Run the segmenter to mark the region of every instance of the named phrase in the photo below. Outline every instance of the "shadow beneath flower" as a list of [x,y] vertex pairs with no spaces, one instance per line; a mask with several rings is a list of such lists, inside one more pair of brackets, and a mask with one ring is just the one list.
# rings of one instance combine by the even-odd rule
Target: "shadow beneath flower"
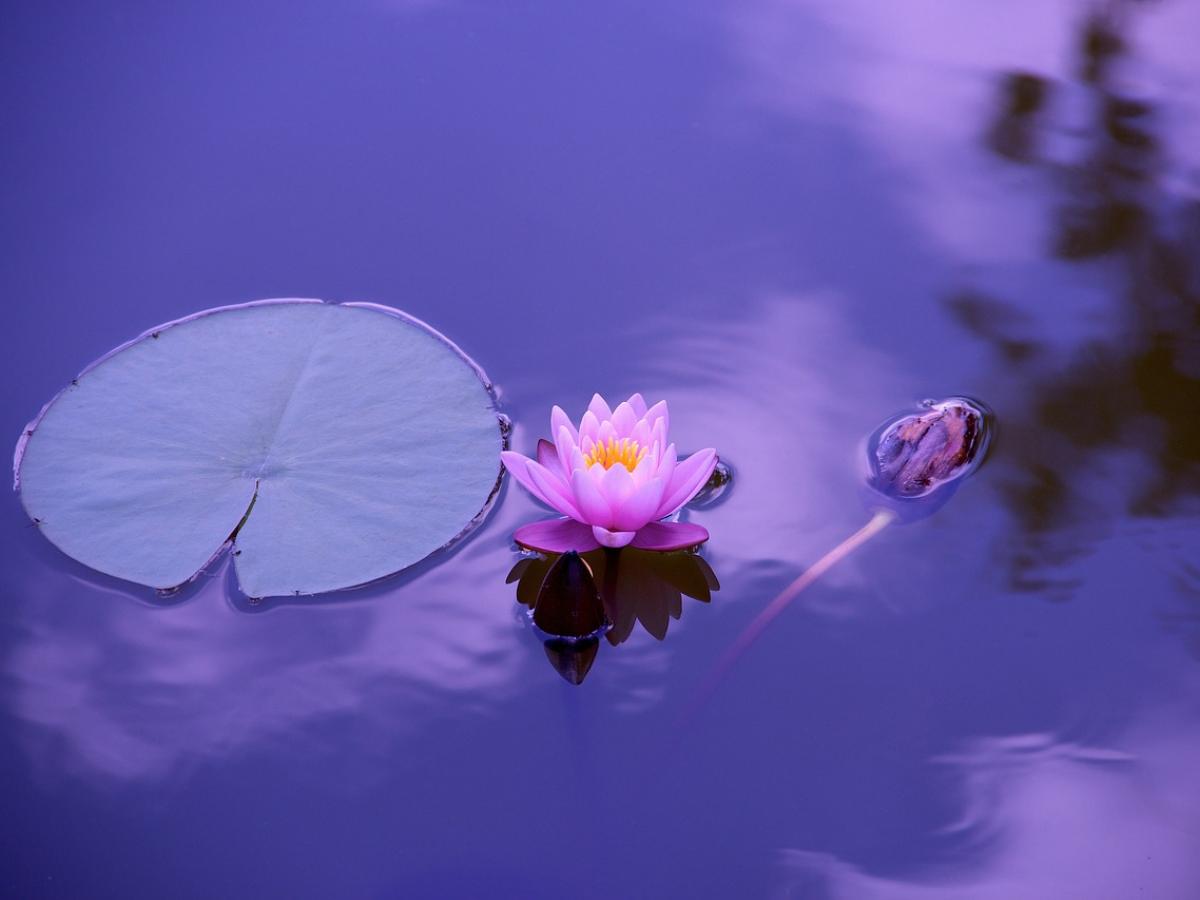
[[665,639],[671,618],[677,620],[682,616],[684,595],[707,604],[721,585],[706,559],[693,552],[662,553],[626,548],[618,551],[600,550],[523,557],[512,567],[506,582],[516,582],[517,600],[531,610],[533,623],[543,635],[548,660],[564,679],[573,684],[582,684],[597,656],[602,636],[614,648],[630,638],[638,624],[658,641]]

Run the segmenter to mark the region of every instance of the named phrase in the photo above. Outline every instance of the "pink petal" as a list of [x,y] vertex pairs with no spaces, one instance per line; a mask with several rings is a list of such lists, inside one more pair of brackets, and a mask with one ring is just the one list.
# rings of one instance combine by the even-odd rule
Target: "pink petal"
[[600,421],[610,420],[612,416],[612,412],[606,401],[597,393],[593,397],[589,405],[588,410]]
[[634,393],[627,401],[633,410],[638,419],[644,418],[647,412],[647,405],[643,397],[640,393]]
[[661,418],[655,422],[651,428],[650,439],[651,446],[656,446],[660,448],[665,448],[668,444],[666,427]]
[[623,438],[632,436],[632,432],[640,420],[628,402],[621,402],[613,413],[612,419],[613,425],[619,437]]
[[652,444],[652,435],[650,427],[644,420],[639,420],[633,428],[629,436],[632,440],[637,442],[643,448],[650,448]]
[[580,441],[582,444],[585,438],[589,438],[594,441],[599,439],[600,423],[601,420],[590,410],[583,415],[579,429]]
[[[643,485],[651,479],[657,473],[658,467],[658,460],[654,451],[646,454],[633,470],[632,476],[635,484],[639,486]],[[666,481],[664,478],[663,482],[665,486]]]
[[570,488],[565,480],[556,474],[537,463],[530,462],[527,467],[528,473],[535,484],[542,493],[549,505],[562,514],[578,519],[583,518]]
[[519,483],[537,499],[545,504],[553,506],[547,498],[533,481],[529,473],[528,468],[532,461],[526,457],[513,451],[502,451],[501,456],[502,463],[512,476]]
[[543,439],[539,439],[536,458],[538,463],[548,468],[553,468],[558,466],[559,455],[554,444],[547,440]]
[[671,515],[692,498],[703,486],[711,475],[717,463],[717,456],[714,449],[709,448],[693,454],[677,465],[664,494],[664,498],[654,518],[660,518]]
[[574,466],[573,463],[574,457],[578,452],[576,442],[570,439],[570,432],[563,426],[558,431],[555,436],[557,440],[556,446],[559,464],[564,478],[568,478]]
[[530,523],[519,527],[514,533],[513,538],[516,543],[528,549],[544,553],[564,553],[572,550],[585,552],[599,547],[590,527],[570,519],[555,519]]
[[575,502],[582,514],[581,518],[590,524],[604,523],[611,521],[612,512],[595,479],[586,469],[576,469],[571,475],[571,486]]
[[661,421],[663,426],[664,436],[669,430],[669,413],[666,401],[660,401],[649,408],[644,418],[653,430],[657,422]]
[[618,508],[614,506],[614,526],[621,529],[637,531],[652,520],[662,497],[666,483],[661,479],[652,479],[634,489],[632,493]]
[[566,428],[573,442],[578,442],[579,438],[579,434],[577,429],[564,410],[558,406],[554,406],[551,413],[551,426],[550,433],[556,437],[561,428]]
[[600,489],[608,503],[614,517],[618,516],[623,505],[634,493],[635,485],[632,475],[623,465],[617,464],[604,471],[600,479]]
[[622,531],[614,531],[598,526],[592,528],[593,537],[600,545],[615,549],[623,547],[631,543],[637,535],[632,531],[620,532]]
[[677,454],[675,444],[670,444],[666,448],[661,461],[656,471],[656,477],[662,477],[669,485],[677,466]]
[[566,476],[569,480],[571,473],[576,470],[587,470],[589,467],[587,462],[579,448],[572,448],[566,470]]
[[605,420],[600,423],[596,439],[599,443],[606,444],[611,440],[615,442],[620,437],[611,421]]
[[709,532],[703,527],[692,523],[670,522],[652,522],[638,531],[632,542],[632,547],[653,551],[666,552],[690,548],[709,540]]

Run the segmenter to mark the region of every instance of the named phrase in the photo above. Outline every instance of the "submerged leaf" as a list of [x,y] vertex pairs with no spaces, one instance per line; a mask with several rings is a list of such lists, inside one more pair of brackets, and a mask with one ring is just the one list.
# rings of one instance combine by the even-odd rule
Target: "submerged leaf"
[[315,593],[360,585],[406,568],[454,540],[480,519],[498,485],[502,431],[491,392],[477,367],[434,330],[394,310],[368,304],[330,304],[312,300],[280,300],[210,310],[148,332],[93,364],[45,408],[21,438],[15,474],[24,506],[46,537],[71,557],[106,574],[165,590],[187,582],[232,538],[240,587],[252,597]]
[[987,418],[984,411],[961,397],[929,405],[928,412],[903,417],[888,423],[877,434],[872,451],[873,487],[887,496],[902,499],[921,498],[970,472],[977,463],[986,444]]

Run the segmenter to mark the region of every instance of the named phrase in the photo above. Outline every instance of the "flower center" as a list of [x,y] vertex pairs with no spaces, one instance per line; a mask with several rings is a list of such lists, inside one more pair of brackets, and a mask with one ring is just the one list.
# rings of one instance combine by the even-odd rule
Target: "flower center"
[[589,467],[596,464],[602,465],[606,470],[617,464],[621,464],[628,470],[632,472],[647,453],[647,448],[641,447],[637,441],[626,438],[619,441],[611,438],[605,443],[596,443],[584,457]]

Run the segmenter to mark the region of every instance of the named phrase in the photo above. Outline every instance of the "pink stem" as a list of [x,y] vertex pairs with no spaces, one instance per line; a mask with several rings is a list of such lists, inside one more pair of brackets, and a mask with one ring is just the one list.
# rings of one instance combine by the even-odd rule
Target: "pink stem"
[[827,571],[895,520],[895,514],[887,510],[880,510],[862,527],[828,552],[799,576],[766,606],[742,633],[721,658],[701,687],[696,698],[685,711],[680,721],[686,721],[702,707],[731,668],[747,649],[758,639],[769,624],[777,618],[800,593],[816,581]]

